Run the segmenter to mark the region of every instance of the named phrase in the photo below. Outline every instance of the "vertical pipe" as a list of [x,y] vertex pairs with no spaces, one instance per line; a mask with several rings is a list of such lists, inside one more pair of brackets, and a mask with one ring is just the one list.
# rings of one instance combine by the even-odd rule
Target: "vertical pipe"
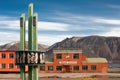
[[33,44],[34,42],[33,46],[33,50],[38,50],[38,43],[37,38],[38,34],[37,36],[38,31],[37,33],[38,29],[37,28],[38,17],[38,14],[36,13],[34,13],[33,18],[33,36],[34,34],[33,39]]
[[[32,22],[33,18],[32,20],[33,16],[33,4],[31,4],[33,3],[29,4],[28,11],[28,50],[33,50],[33,24]],[[34,80],[33,77],[33,66],[28,66],[28,79],[30,80]]]
[[[25,14],[22,14],[20,18],[20,50],[25,50],[25,25],[26,19],[25,18]],[[25,80],[25,66],[24,65],[20,65],[20,78],[21,80]]]
[[29,4],[28,11],[28,48],[29,50],[33,50],[33,37],[32,39],[33,35],[33,33],[32,35],[33,31],[33,26],[31,25],[33,25],[32,21],[33,13],[33,4]]
[[[37,32],[38,34],[37,30],[38,32],[37,26],[38,18],[38,14],[36,13],[34,13],[33,18],[33,44],[34,42],[33,46],[33,50],[38,50],[38,42],[37,39],[38,41],[37,37]],[[38,65],[34,65],[34,80],[38,80]]]

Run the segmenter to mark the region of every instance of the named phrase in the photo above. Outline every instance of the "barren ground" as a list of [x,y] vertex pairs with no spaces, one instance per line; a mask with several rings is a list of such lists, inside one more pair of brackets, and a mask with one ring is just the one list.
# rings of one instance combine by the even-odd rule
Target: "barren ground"
[[[120,80],[120,73],[39,73],[39,80],[74,80],[72,79],[77,80],[82,80],[83,76],[84,78],[89,77],[90,78],[91,77],[94,79],[88,79],[90,80],[94,80],[95,77],[96,79],[97,80]],[[7,74],[2,74],[1,72],[0,76],[0,80],[20,80],[19,77],[20,79],[20,75],[21,74],[17,73],[12,74],[14,73],[10,74],[11,73]],[[26,74],[26,80],[29,80],[27,79],[28,75],[29,74]],[[86,80],[88,80],[87,78]]]

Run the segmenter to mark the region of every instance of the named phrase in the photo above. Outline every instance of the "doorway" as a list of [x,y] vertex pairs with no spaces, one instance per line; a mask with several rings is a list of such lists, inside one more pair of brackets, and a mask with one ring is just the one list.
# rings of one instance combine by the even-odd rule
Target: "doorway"
[[65,70],[63,71],[68,73],[71,72],[71,67],[69,65],[65,65],[64,68]]

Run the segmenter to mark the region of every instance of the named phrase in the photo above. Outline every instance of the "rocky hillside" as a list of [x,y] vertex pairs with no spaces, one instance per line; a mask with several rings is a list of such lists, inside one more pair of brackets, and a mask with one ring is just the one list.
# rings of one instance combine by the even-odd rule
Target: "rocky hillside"
[[89,57],[104,57],[110,60],[112,59],[113,60],[120,60],[120,37],[110,37],[94,36],[90,36],[86,37],[77,37],[67,38],[64,40],[60,42],[56,43],[49,47],[49,51],[48,49],[47,54],[51,54],[53,49],[58,48],[81,48],[83,50],[83,54],[84,54]]
[[[49,47],[48,46],[39,44],[39,50],[47,50],[46,55],[47,53],[48,57],[52,57],[52,53],[53,49],[58,48],[81,48],[83,50],[83,54],[89,57],[103,57],[108,59],[109,60],[115,60],[120,61],[120,37],[110,37],[94,36],[89,36],[87,37],[77,37],[67,38],[60,42],[56,43]],[[13,42],[0,46],[0,50],[19,50],[19,42]],[[26,41],[26,46],[28,45]],[[26,48],[28,48],[27,46]]]
[[[19,47],[20,43],[18,42],[10,42],[12,43],[8,43],[4,45],[0,46],[0,50],[19,50]],[[38,49],[41,50],[46,50],[49,46],[41,44],[38,44]],[[27,45],[28,47],[28,45],[27,41],[25,47],[26,45],[26,49],[28,49]]]

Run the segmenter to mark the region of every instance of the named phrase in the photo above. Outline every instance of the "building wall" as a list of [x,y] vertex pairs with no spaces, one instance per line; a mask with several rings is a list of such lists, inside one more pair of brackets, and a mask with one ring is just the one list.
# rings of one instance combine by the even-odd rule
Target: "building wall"
[[[105,73],[107,72],[107,64],[106,63],[103,63],[103,64],[83,64],[83,65],[71,65],[68,68],[65,68],[65,66],[61,65],[46,64],[46,65],[42,65],[45,66],[45,70],[44,71],[40,71],[40,69],[39,69],[39,73],[43,72],[42,73],[47,73],[47,72],[55,72],[56,73],[56,72],[63,72],[64,73],[65,72],[69,73],[69,72],[73,72],[74,73],[75,72],[76,73],[77,72],[77,73],[80,72],[80,73],[89,73],[92,72],[92,73],[99,72],[101,73],[101,72],[104,73],[105,72]],[[61,71],[58,71],[56,70],[56,66],[62,66],[62,70]],[[87,70],[82,70],[82,66],[86,65],[85,66],[88,66],[88,69]],[[96,65],[96,70],[91,70],[91,67],[92,65]],[[53,70],[51,71],[51,70],[48,70],[48,66],[53,66]],[[79,70],[74,70],[74,68],[73,68],[74,66],[79,66]],[[70,68],[70,71],[67,69]],[[67,67],[67,66],[66,66]],[[39,67],[40,68],[40,67]]]
[[[15,51],[0,51],[0,72],[19,72],[20,71],[19,66],[18,68],[15,64],[15,58],[14,60],[15,56]],[[10,58],[10,55],[13,54],[13,57]],[[6,57],[3,56],[4,54],[5,56]],[[5,64],[5,68],[4,66]]]
[[[81,72],[107,72],[107,67],[108,69],[107,63],[87,63],[85,64],[81,64],[83,65],[81,66],[86,65],[88,66],[88,70],[82,70],[82,69],[81,67]],[[96,70],[92,70],[91,67],[92,66],[96,66]]]
[[[78,72],[82,73],[91,72],[107,72],[108,68],[108,64],[106,63],[88,63],[87,64],[86,59],[88,57],[84,56],[81,52],[77,53],[79,52],[75,53],[76,52],[72,53],[73,52],[69,53],[53,53],[54,61],[52,62],[47,62],[44,64],[38,66],[39,73],[52,72]],[[0,72],[20,72],[19,66],[18,68],[15,64],[15,51],[0,51]],[[58,54],[62,54],[61,55],[62,58],[60,59],[56,59],[56,55]],[[79,58],[78,59],[74,59],[73,56],[75,54],[79,54]],[[62,69],[58,71],[56,70],[57,66],[61,66],[62,68]],[[95,70],[91,70],[91,66],[96,66],[96,69]],[[87,66],[87,70],[83,70],[82,67],[83,66]],[[39,66],[44,66],[44,70],[40,70],[41,67]],[[13,57],[11,58],[10,59],[10,54],[13,54]],[[13,67],[11,68],[10,69],[10,64],[13,64]],[[75,70],[74,71],[74,67],[78,68],[80,69]],[[4,69],[2,64],[5,64],[6,65]],[[26,65],[26,71],[28,71],[28,67]],[[4,59],[2,54],[6,55],[5,56],[5,57]],[[49,71],[48,69],[49,66]]]
[[[69,53],[54,53],[53,55],[54,59],[53,63],[47,63],[43,66],[45,66],[45,70],[41,71],[40,69],[39,72],[75,72],[86,73],[93,72],[91,73],[96,72],[107,72],[108,66],[108,64],[106,63],[101,63],[103,62],[99,63],[87,63],[86,58],[88,57],[84,56],[81,52],[77,53],[79,52],[75,53],[71,53],[73,52]],[[79,54],[79,58],[78,59],[74,59],[73,56],[75,54]],[[56,59],[57,54],[61,54],[62,56],[61,57],[63,58],[59,59]],[[57,66],[61,66],[63,68],[59,71],[57,71],[56,68]],[[52,70],[48,70],[48,66],[53,66],[53,70],[51,71]],[[83,66],[87,66],[87,69],[83,70]],[[74,67],[78,68],[80,69],[75,70]],[[67,63],[67,62],[71,62],[72,63]],[[91,68],[92,66],[92,70]]]
[[[73,53],[62,53],[61,56],[62,54],[62,59],[56,59],[57,54],[61,54],[59,53],[54,53],[54,65],[56,65],[54,69],[55,69],[54,72],[77,72],[75,71],[73,70],[73,66],[80,66],[82,63],[82,58],[83,60],[82,55],[82,53],[80,52],[76,52],[78,53],[75,52]],[[56,70],[56,66],[62,66],[62,71],[58,71]],[[74,59],[73,56],[74,54],[78,54],[79,56],[79,58],[78,59]],[[81,71],[79,70],[76,71],[79,72]],[[67,64],[68,61],[70,63]],[[61,65],[60,63],[61,61]],[[68,58],[68,56],[69,56],[69,57]],[[65,63],[66,62],[66,65]],[[62,63],[63,63],[63,64],[62,65]]]
[[[60,65],[60,62],[67,61],[65,62],[69,61],[67,62],[77,62],[76,66],[77,65],[80,65],[82,61],[82,53],[72,53],[74,54],[69,53],[62,53],[61,56],[62,54],[62,59],[56,59],[56,55],[60,53],[54,53],[54,64],[56,65]],[[79,59],[74,59],[73,56],[75,54],[78,54],[79,55]],[[73,63],[71,63],[71,64],[72,64]]]
[[[55,67],[53,63],[46,63],[48,64],[43,65],[45,64],[41,65],[39,65],[38,68],[39,73],[43,73],[50,72],[55,72]],[[44,66],[46,68],[44,70],[40,70],[40,66]],[[48,66],[53,66],[53,70],[48,70]]]

